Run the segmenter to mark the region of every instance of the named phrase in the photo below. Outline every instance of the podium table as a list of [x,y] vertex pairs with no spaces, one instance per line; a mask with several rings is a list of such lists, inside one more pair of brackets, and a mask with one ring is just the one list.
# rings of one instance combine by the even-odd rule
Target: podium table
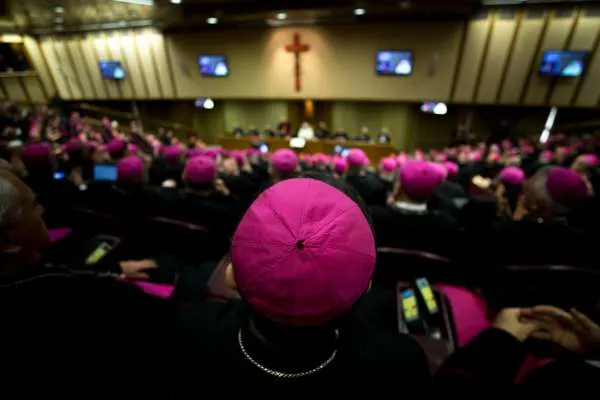
[[[346,148],[358,148],[363,150],[367,155],[373,164],[379,163],[381,159],[388,156],[393,153],[397,153],[397,150],[391,144],[380,144],[351,141],[344,142],[333,140],[318,140],[314,141],[307,141],[304,148],[297,151],[310,154],[321,153],[329,155],[333,155],[335,146],[340,145]],[[289,148],[289,139],[281,138],[271,138],[259,139],[248,137],[230,137],[224,136],[218,138],[218,144],[225,149],[233,150],[234,149],[247,149],[255,142],[265,143],[269,146],[270,152],[282,148]]]

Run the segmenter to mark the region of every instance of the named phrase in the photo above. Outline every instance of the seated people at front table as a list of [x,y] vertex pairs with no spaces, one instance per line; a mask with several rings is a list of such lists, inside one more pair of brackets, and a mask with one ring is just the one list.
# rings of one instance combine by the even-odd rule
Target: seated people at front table
[[388,206],[377,206],[372,208],[372,214],[378,246],[420,250],[444,256],[450,256],[455,249],[453,244],[457,242],[458,225],[454,219],[442,211],[429,210],[427,203],[441,183],[441,178],[439,174],[430,163],[423,161],[407,161],[400,170],[399,180],[396,184],[393,193],[393,203]]
[[337,130],[336,131],[333,135],[332,139],[336,140],[340,139],[341,140],[346,140],[346,141],[350,139],[348,134],[344,128],[341,128]]
[[[464,347],[457,350],[442,366],[435,375],[434,386],[448,394],[464,395],[469,392],[479,394],[482,388],[487,387],[507,393],[514,393],[514,389],[519,388],[529,392],[536,389],[542,391],[578,388],[584,390],[595,390],[600,376],[600,370],[597,365],[600,358],[600,326],[585,315],[574,309],[567,311],[549,306],[538,306],[531,308],[510,308],[502,310],[495,319],[493,327],[480,334]],[[524,343],[530,338],[549,342],[560,347],[558,357],[550,362],[544,362],[519,380],[518,376],[526,364],[527,348]]]
[[[0,254],[2,261],[0,268],[0,317],[3,322],[3,361],[12,366],[3,372],[3,391],[13,398],[99,398],[164,398],[168,380],[162,367],[169,364],[163,344],[170,343],[169,336],[171,309],[167,302],[147,295],[133,285],[108,277],[101,278],[91,273],[76,273],[46,265],[42,260],[49,238],[42,216],[43,210],[30,189],[10,173],[3,171],[0,175],[0,192],[2,196],[0,234],[3,238]],[[108,366],[117,366],[127,372],[128,379],[108,379],[101,385],[97,385],[99,377],[106,375]],[[35,381],[36,385],[24,385],[23,371],[27,371],[28,379]],[[133,338],[136,344],[123,351],[123,343]],[[138,385],[144,379],[151,379],[152,385]]]
[[285,116],[280,116],[280,121],[277,126],[277,130],[280,136],[289,136],[291,132],[291,124]]
[[264,136],[269,137],[273,137],[275,136],[275,132],[273,130],[270,125],[266,125],[263,132]]
[[245,132],[243,128],[239,126],[236,126],[233,130],[232,132],[235,138],[236,137],[241,137],[245,135]]
[[369,133],[369,129],[367,127],[363,126],[360,131],[359,135],[357,135],[354,139],[354,140],[359,141],[369,142],[371,141],[371,137]]
[[324,121],[320,121],[318,127],[318,128],[315,133],[315,136],[319,139],[327,139],[329,138],[331,133],[327,127],[326,123]]
[[248,129],[247,133],[249,136],[256,137],[260,135],[259,131],[258,131],[254,125],[250,125],[249,129]]
[[[357,311],[359,301],[369,290],[371,276],[375,267],[376,249],[366,210],[355,192],[341,181],[332,179],[330,184],[315,179],[299,178],[279,182],[259,196],[246,213],[233,236],[231,247],[231,261],[225,273],[228,286],[239,291],[243,300],[226,303],[207,303],[193,305],[180,314],[176,353],[189,358],[173,365],[177,377],[175,398],[197,398],[199,391],[198,376],[216,388],[226,387],[228,395],[239,396],[253,391],[269,396],[285,396],[292,393],[304,396],[324,390],[346,395],[365,387],[396,391],[399,378],[419,387],[427,387],[429,383],[428,363],[422,350],[410,337],[376,330]],[[231,382],[245,383],[231,386]]]
[[347,157],[348,169],[346,179],[348,183],[354,187],[358,192],[367,205],[381,205],[386,204],[386,195],[385,188],[378,178],[373,174],[367,172],[365,168],[369,165],[369,161],[364,151],[357,149],[351,149]]
[[391,143],[391,138],[389,130],[387,128],[383,128],[376,138],[376,143],[383,144],[387,144]]
[[303,122],[299,130],[298,129],[297,137],[300,138],[307,140],[312,140],[315,138],[315,134],[314,130],[311,125],[307,122]]

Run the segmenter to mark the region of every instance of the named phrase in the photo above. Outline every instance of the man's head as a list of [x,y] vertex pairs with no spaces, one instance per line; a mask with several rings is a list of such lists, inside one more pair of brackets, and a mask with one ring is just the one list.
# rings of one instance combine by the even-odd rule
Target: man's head
[[45,248],[49,242],[47,229],[42,218],[43,208],[37,203],[34,193],[21,181],[17,177],[5,170],[0,170],[0,256],[3,260],[0,268],[14,268],[36,262],[40,259]]
[[233,236],[231,248],[232,265],[227,276],[256,314],[279,326],[287,328],[305,328],[329,325],[347,313],[367,290],[375,265],[375,246],[373,233],[365,209],[355,192],[345,184],[344,192],[333,185],[344,185],[332,178],[331,183],[309,178],[283,180],[261,194],[246,213]]
[[399,181],[394,191],[397,200],[410,201],[416,203],[426,203],[445,178],[441,176],[440,172],[430,163],[425,161],[420,161],[412,160],[406,162],[400,170]]
[[129,156],[120,160],[117,164],[117,182],[125,184],[140,184],[144,183],[146,179],[145,168],[142,159],[136,156]]
[[351,149],[348,154],[347,158],[348,166],[349,166],[348,173],[352,175],[356,175],[360,174],[363,170],[367,159],[367,157],[363,150],[359,149]]
[[226,174],[232,176],[238,176],[240,175],[240,171],[239,166],[237,162],[234,158],[230,157],[226,157],[222,159],[221,166],[221,171]]
[[213,189],[215,180],[217,177],[217,169],[215,161],[212,158],[204,156],[197,156],[187,161],[183,174],[183,180],[188,187],[194,190],[199,190],[204,191]]
[[290,178],[294,176],[298,168],[298,158],[292,149],[279,149],[272,154],[271,161],[271,166],[270,171],[274,178],[278,180],[286,179]]
[[362,126],[360,131],[362,135],[367,135],[369,134],[369,130],[368,127],[364,126]]
[[561,167],[550,167],[541,169],[525,183],[524,190],[524,205],[529,216],[549,219],[568,215],[579,207],[589,195],[589,189],[584,179],[575,172],[569,169]]
[[395,158],[391,157],[387,157],[380,160],[379,171],[379,175],[381,179],[391,182],[395,180],[396,175],[398,167],[398,164]]

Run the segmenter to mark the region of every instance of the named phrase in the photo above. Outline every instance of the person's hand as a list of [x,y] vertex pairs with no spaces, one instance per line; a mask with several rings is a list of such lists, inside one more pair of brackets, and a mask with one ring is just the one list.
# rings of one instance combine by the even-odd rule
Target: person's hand
[[217,191],[225,196],[229,196],[230,192],[229,190],[222,179],[216,179],[214,182],[214,186]]
[[584,356],[600,356],[600,327],[586,316],[573,308],[568,312],[558,308],[550,306],[538,306],[530,309],[526,309],[522,311],[522,316],[533,321],[539,328],[533,333],[532,337],[539,339],[551,341],[569,350]]
[[119,263],[122,271],[122,278],[130,279],[135,280],[145,280],[149,279],[149,275],[146,271],[159,268],[154,260],[146,259],[145,260],[127,261],[123,261]]
[[497,316],[493,324],[493,327],[506,331],[520,341],[523,342],[531,336],[536,331],[537,327],[532,321],[522,315],[522,310],[518,308],[505,308]]

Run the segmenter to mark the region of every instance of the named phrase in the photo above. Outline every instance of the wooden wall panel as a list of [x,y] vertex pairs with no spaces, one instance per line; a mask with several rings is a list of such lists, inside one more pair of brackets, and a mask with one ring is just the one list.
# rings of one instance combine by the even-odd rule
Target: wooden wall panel
[[541,105],[545,104],[547,94],[551,87],[553,79],[548,77],[540,77],[538,73],[539,61],[542,52],[548,50],[562,50],[566,43],[570,31],[573,25],[573,21],[574,15],[570,18],[555,18],[551,19],[548,25],[546,33],[540,49],[540,53],[536,55],[537,59],[533,64],[533,68],[530,72],[530,81],[526,91],[523,103],[529,105]]
[[41,47],[42,53],[49,67],[49,71],[56,85],[57,92],[62,99],[66,100],[70,100],[72,96],[67,83],[67,77],[64,71],[61,67],[55,55],[53,40],[54,39],[50,37],[41,40]]
[[460,102],[469,102],[473,101],[473,95],[476,88],[476,83],[479,69],[481,65],[486,41],[491,22],[490,18],[483,20],[474,20],[469,25],[465,44],[465,48],[461,62],[459,74],[453,100]]
[[509,64],[504,68],[507,68],[506,77],[502,88],[500,88],[500,97],[499,102],[505,104],[517,104],[520,100],[520,94],[529,74],[529,68],[535,55],[535,49],[542,33],[543,23],[543,19],[525,19],[522,23],[516,39],[514,49]]
[[81,99],[84,97],[80,82],[79,74],[76,68],[71,61],[66,48],[66,40],[63,38],[58,38],[53,41],[54,49],[56,58],[60,66],[62,73],[66,78],[66,83],[72,96],[72,99]]
[[[575,30],[573,37],[569,46],[569,50],[591,50],[600,31],[600,18],[581,18],[578,25]],[[564,106],[570,105],[581,78],[573,79],[561,79],[557,80],[552,94],[550,98],[551,105]],[[594,85],[597,87],[600,85]],[[596,93],[600,93],[600,90]]]
[[43,57],[38,41],[32,37],[28,36],[25,36],[24,41],[24,45],[27,53],[33,65],[33,67],[39,76],[41,82],[48,96],[50,96],[56,92],[56,88],[53,81],[46,63]]
[[28,99],[27,94],[24,90],[23,87],[19,81],[20,78],[14,76],[10,77],[5,75],[2,79],[2,84],[4,88],[9,99],[14,102],[23,103],[29,103]]
[[78,77],[78,81],[81,91],[81,98],[86,99],[93,99],[97,98],[96,92],[92,80],[92,78],[87,66],[86,61],[80,46],[79,41],[84,39],[81,37],[76,37],[74,38],[69,38],[65,41],[66,51],[71,61]]
[[159,85],[155,64],[150,49],[149,42],[149,35],[154,33],[152,32],[144,30],[135,32],[135,41],[141,66],[143,64],[145,81],[148,92],[149,98],[153,99],[157,99],[161,98],[161,89]]
[[82,59],[86,67],[86,72],[89,76],[97,99],[108,99],[108,94],[107,89],[104,81],[101,77],[96,54],[94,42],[95,39],[93,35],[89,34],[82,38],[80,44]]
[[477,96],[476,101],[479,103],[494,103],[498,92],[502,74],[506,64],[510,47],[517,24],[516,20],[496,20],[494,26],[490,41],[486,59],[484,61],[484,66],[480,81],[480,86],[477,90]]
[[163,36],[155,33],[149,36],[149,44],[155,64],[157,70],[158,80],[160,83],[163,98],[174,98],[174,89],[168,64],[165,57],[166,51]]
[[[108,53],[107,48],[107,38],[105,34],[99,34],[94,37],[93,41],[95,50],[98,58],[98,62],[104,60],[110,60],[111,58]],[[118,85],[120,85],[120,82],[111,80],[107,80],[103,80],[106,87],[109,98],[117,99],[121,98],[121,94]],[[98,73],[100,76],[100,72],[98,68]]]
[[45,103],[47,100],[46,94],[42,85],[43,85],[39,76],[27,76],[22,78],[22,83],[29,98],[32,103]]
[[137,70],[130,70],[127,61],[123,57],[121,49],[121,40],[122,36],[119,32],[115,32],[107,38],[107,47],[108,57],[112,60],[120,61],[125,69],[126,77],[122,82],[114,82],[121,88],[122,98],[128,99],[132,99],[136,98],[132,80],[128,77],[132,74],[137,74]]
[[127,72],[127,80],[130,80],[137,99],[148,99],[148,91],[145,82],[145,68],[140,64],[138,55],[136,49],[135,33],[131,31],[128,31],[122,35],[120,41],[123,58],[129,69]]

